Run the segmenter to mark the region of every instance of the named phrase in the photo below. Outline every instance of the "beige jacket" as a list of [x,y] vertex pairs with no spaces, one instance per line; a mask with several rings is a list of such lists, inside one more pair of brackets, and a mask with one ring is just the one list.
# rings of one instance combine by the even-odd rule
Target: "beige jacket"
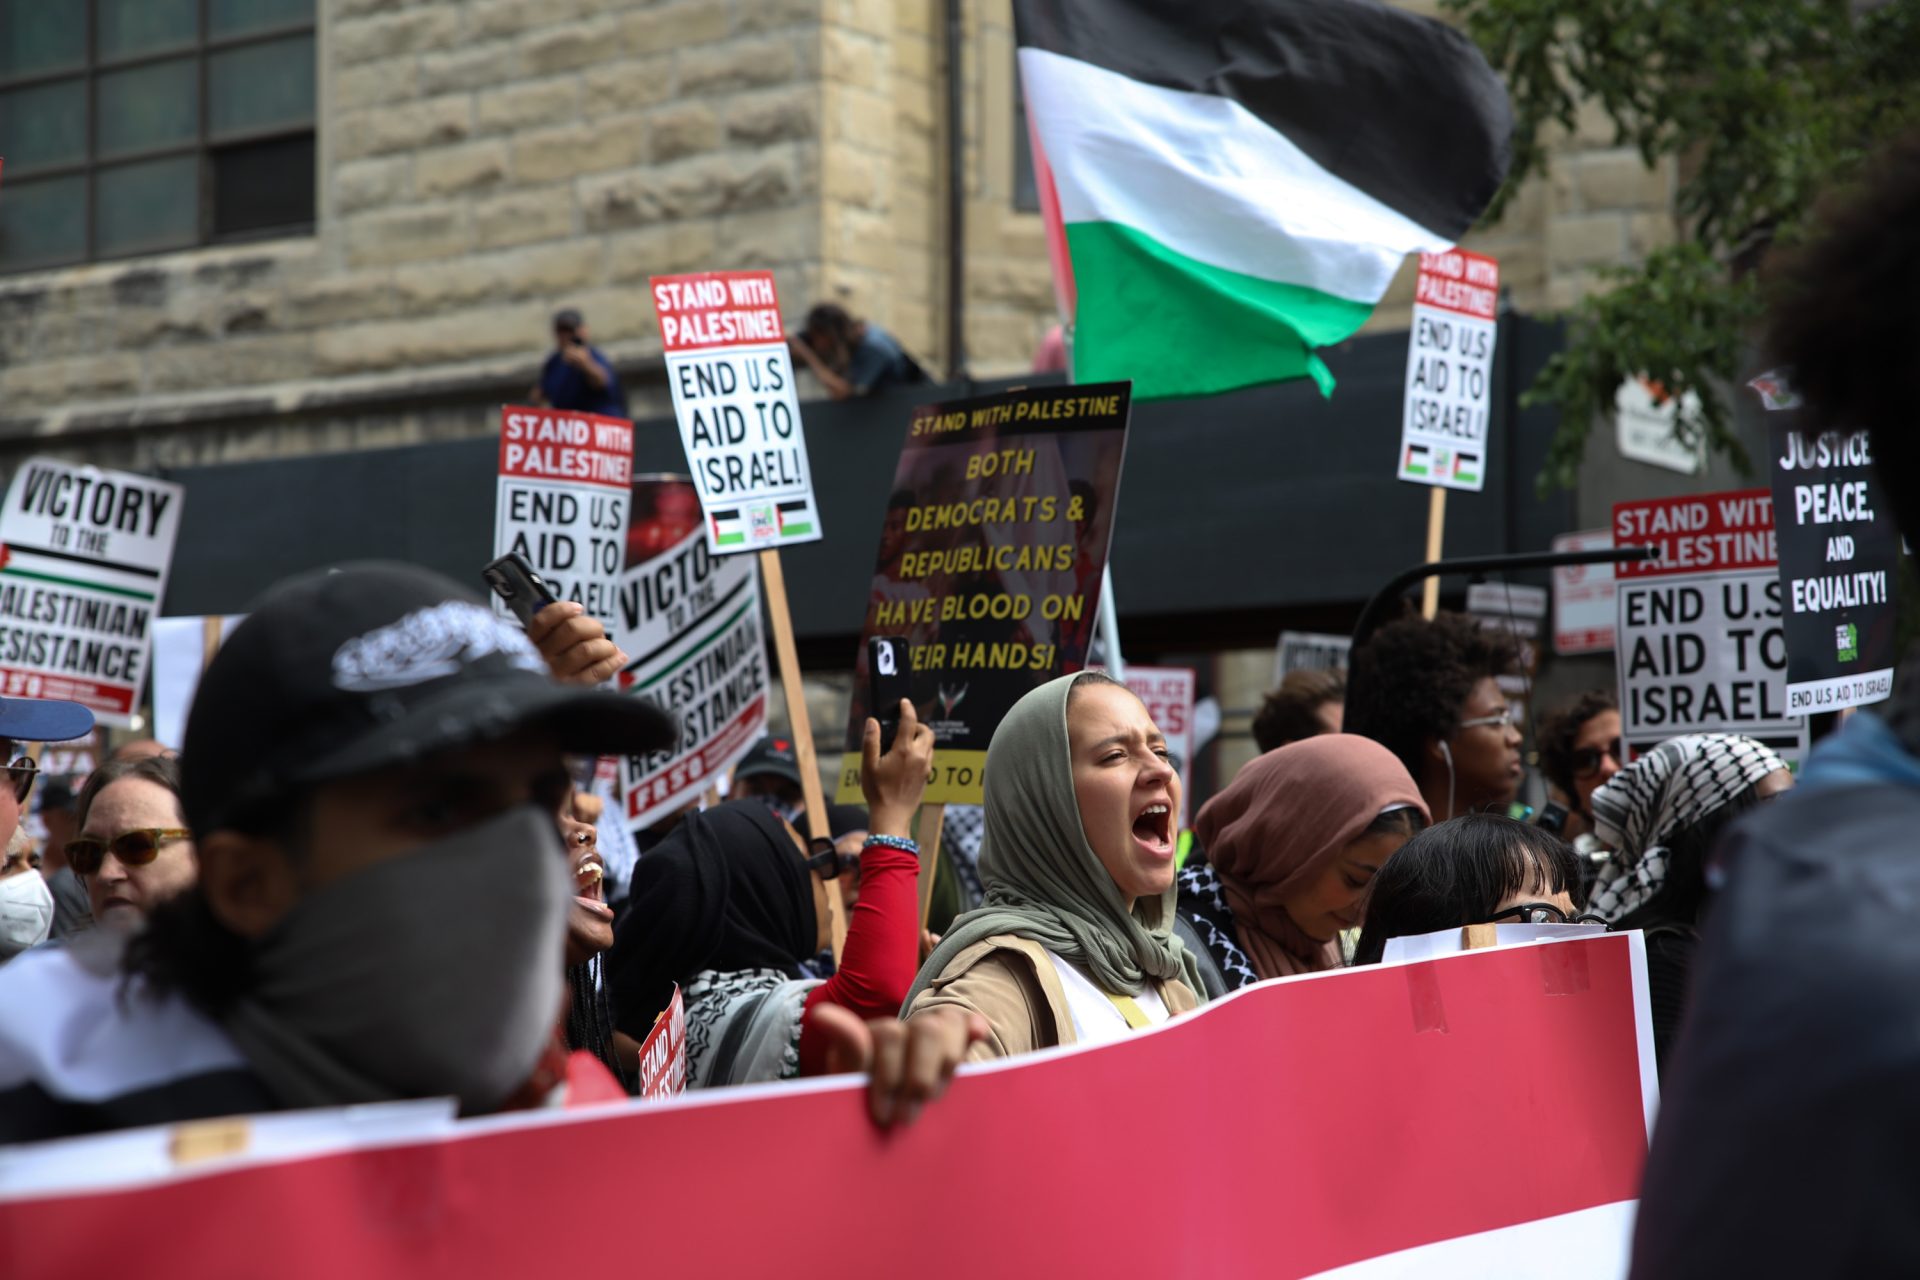
[[[968,1060],[987,1060],[1075,1042],[1073,1023],[1065,991],[1052,961],[1040,943],[1011,935],[995,935],[959,953],[909,1008],[909,1018],[929,1008],[948,1006],[982,1014],[992,1030],[988,1038],[969,1049]],[[1177,979],[1153,984],[1170,1013],[1176,1015],[1197,1008],[1200,1002],[1194,992]]]

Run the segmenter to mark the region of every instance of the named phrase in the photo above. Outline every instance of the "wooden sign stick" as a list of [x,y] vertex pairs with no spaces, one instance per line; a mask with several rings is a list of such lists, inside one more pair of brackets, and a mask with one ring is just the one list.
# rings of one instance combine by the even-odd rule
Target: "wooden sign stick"
[[919,920],[922,930],[927,928],[934,889],[937,878],[944,817],[945,804],[928,804],[922,806],[919,819],[920,840],[919,845],[920,870],[919,875]]
[[[1431,487],[1426,546],[1426,562],[1431,563],[1441,559],[1443,542],[1447,488],[1435,485]],[[1439,579],[1436,574],[1426,578],[1423,585],[1422,616],[1430,621],[1436,615],[1438,605]]]
[[[779,552],[776,548],[758,552],[762,581],[765,592],[804,799],[808,834],[812,839],[830,836],[826,805],[819,775]],[[838,878],[826,881],[832,919],[832,951],[837,966],[844,947],[847,925],[847,912]]]

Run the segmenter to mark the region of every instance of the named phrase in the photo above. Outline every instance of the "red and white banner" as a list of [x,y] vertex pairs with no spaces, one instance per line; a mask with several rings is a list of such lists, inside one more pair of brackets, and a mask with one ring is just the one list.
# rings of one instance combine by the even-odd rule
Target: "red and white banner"
[[[1554,651],[1561,656],[1611,651],[1615,646],[1616,598],[1614,566],[1611,562],[1557,567],[1553,571]],[[1609,530],[1594,530],[1564,534],[1554,538],[1551,545],[1555,552],[1611,549],[1614,544]]]
[[1484,488],[1493,395],[1491,373],[1498,332],[1496,321],[1500,271],[1496,259],[1455,248],[1443,253],[1422,253],[1411,320],[1401,442],[1396,475],[1409,482],[1474,491]]
[[682,992],[676,984],[670,1005],[659,1015],[654,1027],[640,1047],[638,1095],[644,1099],[661,1099],[676,1096],[685,1091],[687,1076],[686,1027]]
[[[673,1101],[464,1121],[449,1138],[393,1141],[293,1159],[234,1158],[159,1177],[90,1170],[90,1186],[37,1197],[14,1176],[0,1208],[0,1272],[14,1280],[116,1274],[136,1240],[141,1280],[216,1280],[221,1277],[527,1277],[566,1269],[568,1249],[606,1252],[597,1238],[573,1239],[587,1189],[620,1187],[629,1239],[642,1240],[648,1274],[822,1276],[911,1273],[934,1280],[1008,1269],[1031,1275],[1487,1276],[1521,1271],[1575,1279],[1624,1275],[1630,1224],[1656,1099],[1640,935],[1614,934],[1263,983],[1122,1042],[1050,1052],[968,1070],[909,1129],[884,1134],[868,1123],[863,1083],[851,1078],[695,1093]],[[819,1197],[766,1193],[772,1170],[795,1170],[857,1204],[858,1232],[825,1246]]]
[[[628,420],[569,411],[510,406],[502,408],[495,533],[495,556],[517,553],[525,557],[558,599],[576,601],[611,630],[615,619],[614,594],[625,560],[632,474],[633,428]],[[504,617],[510,614],[496,598],[495,607]]]

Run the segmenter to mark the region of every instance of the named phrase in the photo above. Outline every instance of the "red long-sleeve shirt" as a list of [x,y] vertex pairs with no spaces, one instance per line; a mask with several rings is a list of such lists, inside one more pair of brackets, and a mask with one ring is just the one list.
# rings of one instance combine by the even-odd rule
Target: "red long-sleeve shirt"
[[841,959],[834,976],[807,994],[799,1050],[802,1075],[823,1074],[828,1040],[816,1030],[811,1013],[820,1002],[831,1002],[847,1008],[863,1020],[897,1017],[919,967],[918,855],[878,844],[866,846],[862,851],[859,899],[852,910]]

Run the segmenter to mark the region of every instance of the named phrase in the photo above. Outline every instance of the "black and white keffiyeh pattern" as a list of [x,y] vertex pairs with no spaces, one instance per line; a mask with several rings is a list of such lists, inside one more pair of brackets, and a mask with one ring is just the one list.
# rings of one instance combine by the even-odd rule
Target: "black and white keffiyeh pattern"
[[1702,734],[1671,738],[1619,773],[1594,792],[1590,801],[1597,838],[1614,851],[1600,868],[1588,910],[1615,923],[1651,899],[1665,885],[1668,867],[1667,846],[1674,834],[1706,818],[1772,772],[1788,767],[1774,751],[1749,737],[1724,734]]
[[1222,974],[1228,991],[1235,991],[1260,980],[1245,952],[1238,944],[1233,914],[1225,899],[1221,883],[1215,870],[1205,862],[1189,863],[1177,878],[1177,909],[1191,924]]
[[723,973],[705,970],[688,982],[683,993],[687,1033],[688,1088],[701,1088],[795,1078],[799,1073],[799,1047],[805,998],[818,981],[792,979],[777,969],[751,969]]
[[959,886],[962,912],[978,908],[985,900],[985,890],[978,866],[984,831],[984,809],[980,806],[952,804],[946,807],[942,830],[942,847],[947,853]]

